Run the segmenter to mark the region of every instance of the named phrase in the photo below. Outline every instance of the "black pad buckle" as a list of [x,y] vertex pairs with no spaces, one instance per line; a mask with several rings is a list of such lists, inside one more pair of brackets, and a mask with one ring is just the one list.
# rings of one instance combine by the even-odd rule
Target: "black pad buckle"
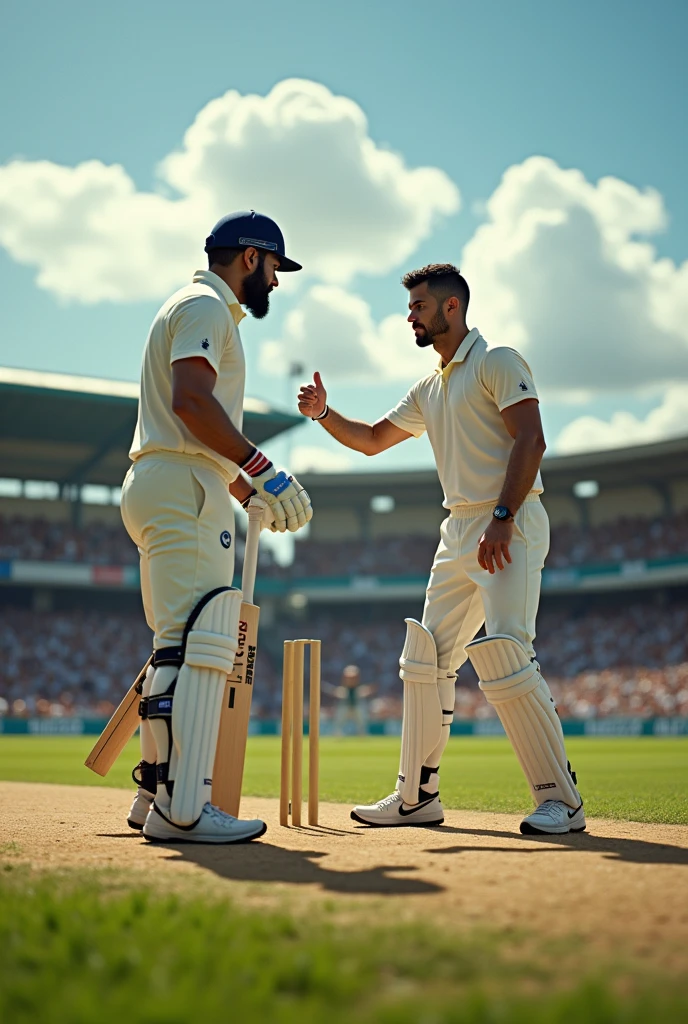
[[153,666],[158,667],[164,665],[169,665],[182,666],[184,655],[184,650],[183,646],[177,646],[175,647],[168,647],[159,649],[154,652],[153,659]]
[[173,701],[173,694],[161,694],[163,695],[151,696],[142,698],[139,704],[139,716],[143,719],[169,719],[172,717]]

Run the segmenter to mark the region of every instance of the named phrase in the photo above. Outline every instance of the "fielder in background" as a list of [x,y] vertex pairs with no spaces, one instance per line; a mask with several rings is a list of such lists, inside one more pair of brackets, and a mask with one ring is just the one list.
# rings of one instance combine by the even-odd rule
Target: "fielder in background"
[[309,497],[295,478],[275,467],[242,433],[245,363],[238,326],[244,315],[242,304],[259,320],[268,313],[270,292],[278,285],[277,272],[299,271],[301,266],[286,258],[283,235],[275,222],[253,211],[232,214],[219,221],[206,241],[209,269],[196,272],[192,283],[175,293],[155,316],[144,351],[138,421],[130,454],[133,464],[124,481],[121,506],[124,525],[140,551],[142,595],[147,621],[154,633],[154,656],[143,683],[141,737],[142,759],[133,774],[139,788],[127,820],[149,840],[218,843],[246,842],[263,834],[267,826],[261,820],[243,821],[223,812],[209,802],[223,692],[237,649],[241,591],[231,588],[234,572],[234,517],[230,494],[245,506],[254,493],[267,503],[264,525],[276,531],[298,531],[312,516]]
[[[529,784],[537,808],[521,822],[522,833],[565,833],[585,829],[584,808],[566,755],[562,730],[550,691],[541,675],[533,647],[542,570],[549,543],[548,519],[539,497],[543,489],[539,469],[545,446],[536,391],[529,367],[518,352],[506,347],[489,348],[477,330],[466,327],[469,287],[455,266],[441,263],[408,273],[402,281],[409,292],[409,321],[419,348],[433,346],[441,360],[433,371],[415,384],[394,409],[373,425],[349,419],[329,407],[320,375],[299,391],[299,409],[347,447],[371,456],[428,431],[449,516],[444,522],[427,589],[422,623],[407,618],[407,637],[400,661],[404,698],[400,770],[396,791],[375,805],[354,807],[353,819],[370,825],[393,826],[442,824],[443,811],[439,793],[439,763],[448,740],[455,702],[455,674],[469,656],[488,702],[495,707]],[[479,640],[473,639],[484,623],[487,635]]]
[[336,687],[328,687],[329,691],[336,700],[334,719],[334,735],[340,736],[349,735],[365,736],[368,732],[368,703],[374,692],[374,687],[362,684],[360,670],[357,665],[351,664],[344,667],[340,685]]

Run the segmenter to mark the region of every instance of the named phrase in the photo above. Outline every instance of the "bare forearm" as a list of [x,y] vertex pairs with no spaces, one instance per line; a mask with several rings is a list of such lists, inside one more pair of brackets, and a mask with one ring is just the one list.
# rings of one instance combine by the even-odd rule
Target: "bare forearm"
[[241,473],[229,486],[229,492],[239,503],[243,503],[255,490]]
[[369,455],[376,454],[377,449],[374,426],[363,421],[353,420],[342,415],[330,407],[327,415],[323,420],[319,421],[322,427],[341,444],[353,450]]
[[209,448],[238,465],[242,464],[251,454],[253,446],[236,428],[218,401],[211,395],[189,395],[175,405],[174,411],[194,437]]
[[506,506],[514,515],[520,507],[531,490],[541,463],[545,448],[544,439],[539,435],[523,434],[516,437],[507,468],[504,484],[497,503]]

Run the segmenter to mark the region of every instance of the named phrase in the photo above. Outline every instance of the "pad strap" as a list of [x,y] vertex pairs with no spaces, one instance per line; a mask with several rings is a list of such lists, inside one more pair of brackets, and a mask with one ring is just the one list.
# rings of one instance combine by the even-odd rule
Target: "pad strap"
[[139,716],[144,720],[150,719],[171,718],[173,707],[173,694],[164,694],[160,695],[152,696],[142,698],[139,704]]
[[156,790],[156,764],[141,760],[135,767],[132,772],[132,779],[137,786],[146,791],[154,794]]
[[184,658],[184,650],[183,646],[177,646],[175,647],[168,647],[159,649],[154,652],[153,659],[153,666],[158,667],[162,665],[173,665],[180,666]]

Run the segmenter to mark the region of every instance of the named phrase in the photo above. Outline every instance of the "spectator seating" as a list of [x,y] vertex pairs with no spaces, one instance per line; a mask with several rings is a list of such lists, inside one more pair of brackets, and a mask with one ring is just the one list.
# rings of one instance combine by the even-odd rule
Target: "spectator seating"
[[[609,611],[592,611],[580,616],[545,613],[539,619],[538,657],[564,717],[583,718],[614,715],[664,716],[688,715],[688,605],[659,608],[647,602]],[[0,642],[4,654],[0,664],[0,713],[19,715],[110,715],[150,652],[151,636],[140,616],[82,611],[39,613],[4,607],[0,619]],[[373,717],[398,717],[401,712],[401,692],[396,663],[405,638],[402,618],[371,623],[343,623],[338,615],[321,610],[308,618],[308,632],[323,639],[323,682],[338,685],[344,665],[359,664],[363,683],[374,685]],[[280,698],[280,652],[282,640],[304,634],[302,624],[279,621],[262,633],[253,712],[260,717],[277,717]],[[461,719],[492,716],[467,665],[458,678],[456,713]]]

